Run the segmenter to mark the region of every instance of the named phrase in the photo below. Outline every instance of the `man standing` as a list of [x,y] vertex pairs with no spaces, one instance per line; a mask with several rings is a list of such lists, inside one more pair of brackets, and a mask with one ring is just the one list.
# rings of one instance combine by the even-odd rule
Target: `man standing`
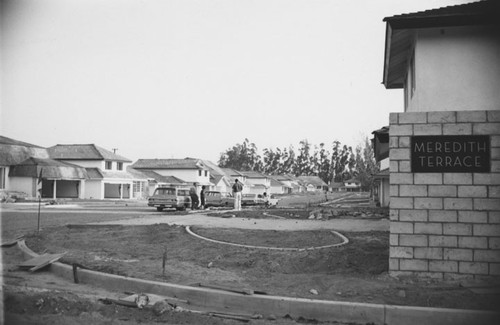
[[241,202],[243,185],[236,179],[234,184],[233,184],[232,188],[234,199],[234,206],[235,210],[241,210]]
[[192,187],[191,187],[189,192],[191,199],[191,209],[194,210],[198,208],[199,203],[197,191],[197,183],[195,182]]

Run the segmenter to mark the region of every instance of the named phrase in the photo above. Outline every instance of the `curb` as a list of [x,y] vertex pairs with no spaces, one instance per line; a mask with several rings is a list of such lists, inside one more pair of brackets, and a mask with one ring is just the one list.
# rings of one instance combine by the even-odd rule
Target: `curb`
[[[295,319],[302,318],[323,321],[331,321],[351,323],[390,325],[420,325],[424,324],[429,325],[471,325],[475,324],[488,325],[495,325],[499,323],[500,313],[485,311],[420,307],[384,305],[364,303],[357,303],[262,295],[245,295],[213,289],[187,286],[163,282],[158,282],[108,274],[79,268],[78,273],[79,283],[95,286],[112,291],[120,292],[124,290],[162,295],[187,300],[193,305],[219,312],[235,312],[251,314],[260,314],[267,318],[271,315],[282,317],[288,315]],[[50,271],[59,276],[73,282],[73,273],[72,266],[57,262],[50,265]],[[18,242],[18,246],[26,257],[31,258],[39,255],[29,249],[23,240]]]

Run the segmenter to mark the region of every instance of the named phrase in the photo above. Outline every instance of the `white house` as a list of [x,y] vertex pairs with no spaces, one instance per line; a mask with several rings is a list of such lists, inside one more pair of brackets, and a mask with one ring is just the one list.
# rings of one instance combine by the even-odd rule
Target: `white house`
[[195,183],[197,183],[198,187],[204,185],[209,187],[215,185],[210,182],[210,170],[202,160],[194,158],[186,158],[184,159],[138,159],[131,167],[136,170],[143,172],[150,171],[154,172],[162,176],[174,176],[180,181],[191,186]]
[[132,193],[139,193],[134,189],[134,185],[143,184],[148,180],[127,172],[127,167],[131,165],[131,160],[103,148],[99,147],[94,144],[59,144],[52,147],[48,148],[49,155],[53,159],[77,165],[85,168],[89,178],[85,181],[84,198],[89,199],[129,199],[134,197]]
[[250,190],[251,185],[248,181],[247,183],[247,177],[243,173],[238,171],[231,168],[221,168],[221,169],[224,173],[229,181],[232,187],[236,179],[243,184],[243,189],[242,193],[244,194],[249,193],[249,188]]
[[500,179],[500,1],[490,0],[386,17],[386,31],[383,84],[388,89],[403,89],[405,111],[390,113],[389,120],[390,242],[389,257],[389,273],[394,276],[419,276],[447,280],[466,279],[497,280],[500,275],[500,246],[491,243],[500,243],[499,223],[500,209],[499,191]]
[[40,195],[41,197],[54,199],[61,198],[82,198],[84,194],[84,184],[86,178],[88,177],[85,169],[75,165],[50,159],[49,153],[47,149],[42,147],[0,136],[0,190],[6,192],[12,191],[25,193],[28,198],[36,198]]
[[359,180],[352,178],[354,179],[351,179],[344,181],[344,187],[345,191],[352,192],[357,191],[361,191],[361,183]]
[[289,192],[289,186],[288,186],[281,182],[276,179],[276,176],[269,176],[270,182],[269,194],[284,194]]
[[328,186],[320,177],[316,176],[298,176],[298,178],[306,188],[306,191],[311,192],[326,191],[329,189]]
[[271,180],[268,176],[256,171],[240,171],[241,174],[245,176],[246,180],[246,184],[248,184],[248,193],[257,194],[261,194],[265,192],[269,192],[271,185]]
[[386,26],[386,38],[383,83],[387,89],[404,89],[404,112],[442,111],[498,110],[500,101],[500,66],[499,55],[500,41],[498,29],[498,0],[476,2],[464,5],[447,7],[409,14],[403,14],[385,18]]
[[389,172],[389,127],[385,127],[371,132],[374,136],[372,140],[372,145],[375,159],[379,165],[379,172],[373,176],[374,184],[373,182],[372,196],[372,200],[382,207],[388,207],[390,203],[390,195]]

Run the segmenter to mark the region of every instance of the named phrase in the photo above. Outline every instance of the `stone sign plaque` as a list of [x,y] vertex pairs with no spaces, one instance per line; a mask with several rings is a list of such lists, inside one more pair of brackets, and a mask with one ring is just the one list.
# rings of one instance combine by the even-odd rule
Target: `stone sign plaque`
[[413,136],[411,139],[411,166],[412,172],[438,173],[442,172],[455,173],[478,172],[476,173],[490,172],[490,137],[486,135],[465,135],[463,136]]

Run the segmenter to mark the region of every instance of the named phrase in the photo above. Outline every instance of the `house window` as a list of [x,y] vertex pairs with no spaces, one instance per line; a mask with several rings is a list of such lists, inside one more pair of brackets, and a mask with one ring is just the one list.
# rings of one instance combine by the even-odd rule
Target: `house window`
[[208,171],[205,171],[204,174],[206,178],[208,175]]
[[198,170],[198,175],[201,176],[202,176],[202,170]]
[[141,193],[143,190],[143,182],[137,181],[133,181],[133,192],[136,193]]
[[117,170],[123,170],[123,163],[121,162],[117,162]]
[[5,189],[5,182],[6,168],[2,167],[0,167],[0,189]]
[[111,170],[112,168],[112,161],[106,161],[105,164],[105,169],[107,170]]

